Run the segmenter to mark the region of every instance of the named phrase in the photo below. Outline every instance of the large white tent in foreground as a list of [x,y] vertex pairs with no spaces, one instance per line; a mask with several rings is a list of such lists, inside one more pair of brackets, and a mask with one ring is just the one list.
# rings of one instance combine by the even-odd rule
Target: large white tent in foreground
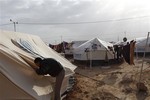
[[90,60],[103,60],[110,59],[114,59],[114,56],[112,51],[109,51],[111,50],[107,47],[113,47],[113,44],[103,41],[97,38],[94,38],[86,42],[79,46],[80,47],[75,48],[73,55],[74,59],[77,60],[83,61]]
[[50,57],[55,59],[61,63],[65,68],[66,69],[66,73],[61,90],[61,94],[65,91],[68,86],[68,80],[69,76],[73,74],[75,72],[73,72],[76,67],[64,58],[50,48],[37,36],[32,35],[13,32],[4,31],[0,30],[0,99],[3,100],[12,100],[16,99],[20,100],[51,100],[53,92],[53,87],[55,83],[54,79],[52,77],[48,76],[43,76],[37,75],[33,69],[32,70],[31,66],[35,66],[33,62],[34,58],[37,57],[43,57],[47,58]]

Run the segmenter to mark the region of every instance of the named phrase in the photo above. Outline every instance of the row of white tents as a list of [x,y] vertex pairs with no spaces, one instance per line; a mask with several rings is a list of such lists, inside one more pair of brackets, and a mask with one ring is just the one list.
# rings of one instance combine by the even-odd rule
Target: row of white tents
[[[87,41],[83,43],[77,47],[73,48],[73,57],[75,60],[79,60],[83,61],[88,60],[109,60],[114,59],[114,54],[110,48],[107,47],[112,47],[112,49],[114,44],[101,40],[98,38],[94,38],[92,39]],[[143,37],[134,39],[132,39],[136,41],[135,50],[134,52],[139,53],[148,52],[149,54],[150,50],[150,38],[149,36],[148,41],[147,45],[146,45],[147,37]],[[119,42],[114,45],[121,43],[125,44],[127,43]],[[146,46],[146,49],[145,47]]]
[[[37,36],[26,34],[14,32],[4,31],[0,30],[0,99],[3,100],[15,100],[13,99],[24,100],[28,99],[35,100],[51,100],[54,91],[53,90],[53,84],[56,84],[50,76],[41,76],[37,75],[33,69],[30,67],[36,65],[32,61],[37,57],[42,57],[49,58],[47,57],[53,58],[57,60],[63,65],[66,70],[65,77],[61,90],[61,93],[64,93],[66,89],[67,89],[69,84],[68,85],[69,75],[70,77],[73,73],[74,75],[74,70],[76,66],[72,64],[67,60],[51,49]],[[90,40],[85,42],[79,46],[74,48],[74,52],[73,53],[74,59],[79,60],[102,60],[113,59],[114,57],[112,52],[110,48],[107,47],[113,47],[113,44],[103,41],[97,38],[94,38]],[[145,42],[145,38],[140,38],[142,39],[137,39],[136,47],[136,51],[141,52],[145,51],[144,50]],[[150,52],[150,39],[149,39],[147,47],[147,52]]]

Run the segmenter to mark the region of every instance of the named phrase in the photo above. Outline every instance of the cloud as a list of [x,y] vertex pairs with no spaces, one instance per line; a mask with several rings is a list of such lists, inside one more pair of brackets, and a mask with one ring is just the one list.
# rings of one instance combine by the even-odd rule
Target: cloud
[[[54,37],[54,39],[55,40],[49,39],[53,41],[60,38],[61,34],[65,40],[73,37],[73,39],[82,39],[86,40],[91,38],[94,37],[106,37],[103,39],[108,39],[109,41],[111,36],[113,41],[114,40],[120,35],[118,34],[123,34],[125,30],[128,33],[132,32],[133,33],[140,33],[149,31],[149,24],[150,18],[148,17],[136,19],[121,21],[95,23],[91,24],[92,23],[82,24],[74,24],[52,25],[39,25],[38,23],[70,23],[83,22],[102,21],[109,20],[126,18],[142,16],[150,16],[149,10],[150,12],[149,0],[94,0],[0,0],[0,23],[4,24],[8,23],[12,23],[8,20],[11,19],[20,23],[36,23],[38,24],[18,24],[17,27],[17,31],[38,35],[44,39],[48,40],[47,37]],[[11,25],[0,26],[1,29],[4,29],[13,31],[13,24]],[[133,35],[136,36],[143,36],[140,34],[136,34],[138,35]],[[129,38],[130,35],[127,34]],[[142,28],[138,28],[141,27],[142,25]]]

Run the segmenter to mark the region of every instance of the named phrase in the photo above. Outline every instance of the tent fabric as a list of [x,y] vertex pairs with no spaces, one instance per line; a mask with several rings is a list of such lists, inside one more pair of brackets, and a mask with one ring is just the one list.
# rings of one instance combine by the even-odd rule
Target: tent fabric
[[[29,95],[24,91],[20,89],[10,81],[9,81],[7,77],[6,77],[0,73],[0,85],[1,87],[0,92],[0,96],[1,100],[11,100],[16,99],[20,100],[18,99],[31,100],[36,100],[36,99]],[[3,93],[3,90],[7,89],[8,89],[7,95],[4,91]]]
[[[16,32],[12,32],[0,30],[0,80],[2,80],[9,81],[7,85],[7,86],[3,83],[5,82],[0,82],[1,87],[0,90],[1,93],[3,92],[4,93],[0,94],[0,98],[9,99],[26,99],[30,98],[38,100],[50,100],[51,97],[52,99],[53,88],[52,90],[55,81],[52,77],[48,76],[43,76],[37,75],[31,66],[35,66],[34,62],[35,57],[53,58],[60,62],[62,66],[66,69],[65,78],[66,81],[69,76],[69,75],[73,74],[76,67],[76,66],[72,64],[67,60],[50,48],[41,40],[38,36],[20,33]],[[64,92],[68,84],[65,82],[63,82],[61,92]],[[9,91],[13,91],[10,94],[13,96],[8,97],[7,95]],[[13,92],[18,91],[16,90],[21,91],[21,92],[17,94],[13,93]],[[8,89],[7,87],[12,87]]]
[[68,55],[73,55],[73,53],[74,49],[81,45],[82,44],[86,42],[87,41],[72,41],[71,44],[72,44],[69,49],[65,49],[65,54]]
[[72,41],[73,44],[72,47],[74,49],[78,47],[82,44],[88,41]]
[[[84,43],[78,47],[74,50],[74,59],[79,60],[104,60],[108,57],[108,59],[113,59],[113,55],[111,51],[110,51],[108,47],[113,47],[113,44],[103,41],[97,38],[94,38]],[[106,56],[107,54],[107,57]]]
[[141,38],[137,38],[135,39],[136,43],[135,48],[135,52],[142,52],[140,53],[145,52],[150,52],[150,36],[148,39],[148,43],[145,51],[146,40],[147,42],[147,37],[139,37]]

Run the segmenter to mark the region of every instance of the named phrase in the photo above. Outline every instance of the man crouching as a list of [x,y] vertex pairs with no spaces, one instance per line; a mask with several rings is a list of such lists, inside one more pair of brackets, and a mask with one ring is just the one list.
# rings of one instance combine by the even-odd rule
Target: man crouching
[[42,59],[38,57],[36,58],[35,58],[34,62],[38,67],[39,68],[34,68],[37,74],[40,75],[44,75],[48,74],[52,76],[52,77],[56,77],[55,89],[54,96],[54,100],[61,100],[61,94],[60,92],[62,83],[65,75],[65,71],[62,65],[54,59],[52,58],[48,58]]

